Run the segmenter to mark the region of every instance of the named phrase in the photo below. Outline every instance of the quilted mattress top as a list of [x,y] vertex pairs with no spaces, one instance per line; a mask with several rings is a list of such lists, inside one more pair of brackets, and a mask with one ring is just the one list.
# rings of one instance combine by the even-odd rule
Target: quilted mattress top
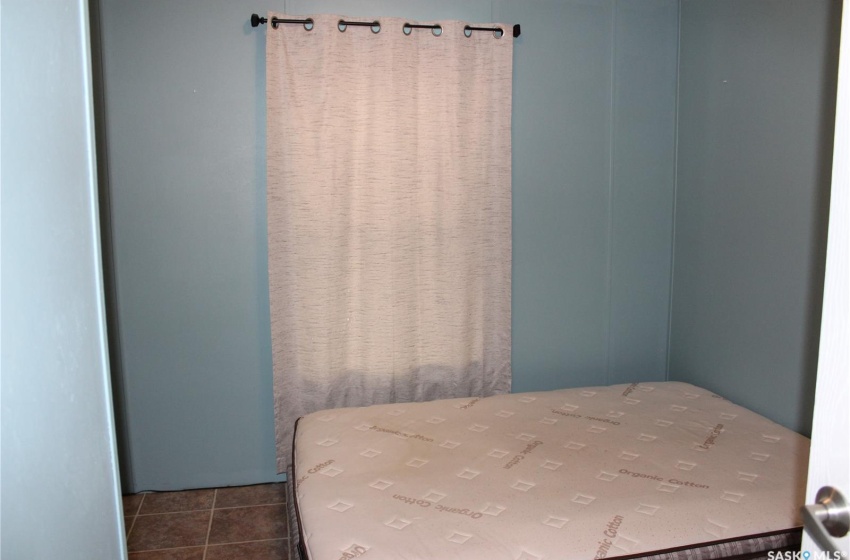
[[308,415],[298,422],[295,444],[295,490],[305,545],[311,559],[501,559],[520,560],[613,558],[767,533],[801,526],[796,510],[803,501],[810,440],[710,392],[685,383],[663,382],[576,389],[329,410]]

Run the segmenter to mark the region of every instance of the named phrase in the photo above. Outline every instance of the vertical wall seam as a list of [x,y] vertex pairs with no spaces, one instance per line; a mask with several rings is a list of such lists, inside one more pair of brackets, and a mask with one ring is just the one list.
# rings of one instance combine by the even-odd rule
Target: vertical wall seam
[[609,153],[608,201],[607,216],[607,242],[606,299],[606,384],[610,385],[612,381],[611,360],[612,336],[611,330],[613,309],[612,298],[613,246],[613,220],[614,186],[615,136],[616,110],[616,63],[617,45],[616,34],[617,12],[618,0],[614,0],[612,7],[611,25],[610,92]]
[[676,86],[674,120],[674,142],[673,183],[672,218],[670,237],[670,266],[668,292],[668,312],[665,381],[670,381],[671,367],[672,341],[673,307],[676,238],[677,204],[679,180],[678,175],[679,151],[679,125],[680,103],[681,68],[682,32],[682,14],[683,0],[679,0],[678,4],[676,80]]

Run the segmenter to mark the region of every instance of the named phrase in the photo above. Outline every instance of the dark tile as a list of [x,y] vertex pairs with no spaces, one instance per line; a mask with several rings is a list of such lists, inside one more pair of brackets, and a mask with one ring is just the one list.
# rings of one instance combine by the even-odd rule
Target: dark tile
[[212,526],[209,537],[209,544],[220,544],[269,539],[279,539],[287,537],[286,521],[286,505],[273,505],[214,510]]
[[288,557],[288,542],[285,538],[281,540],[274,540],[251,542],[235,544],[213,545],[207,547],[206,560],[286,560]]
[[150,493],[146,494],[139,513],[144,514],[183,512],[210,509],[212,508],[213,498],[215,491],[214,489],[197,490],[173,492]]
[[204,546],[199,547],[181,548],[133,553],[129,553],[129,560],[203,560],[204,556]]
[[269,484],[223,488],[218,489],[215,502],[215,508],[250,506],[285,503],[286,499],[284,483]]
[[137,514],[141,503],[144,498],[145,494],[132,494],[122,496],[123,506],[123,512],[125,516],[133,516]]
[[128,550],[133,552],[204,545],[208,531],[211,511],[177,513],[149,515],[141,515],[137,517],[128,539]]

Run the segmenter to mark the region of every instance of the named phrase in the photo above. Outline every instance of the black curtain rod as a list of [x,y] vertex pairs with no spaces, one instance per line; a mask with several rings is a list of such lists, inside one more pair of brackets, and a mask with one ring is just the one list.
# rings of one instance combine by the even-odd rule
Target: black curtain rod
[[[350,21],[340,20],[338,23],[340,31],[344,31],[346,26],[366,26],[371,28],[376,33],[380,31],[380,22],[376,20],[374,21]],[[272,27],[276,29],[279,24],[303,24],[307,30],[311,29],[314,22],[312,18],[300,19],[285,19],[273,17],[271,22]],[[417,28],[437,30],[443,30],[439,24],[430,25],[405,23],[403,27],[404,34],[409,34],[409,29]],[[491,31],[495,33],[505,33],[500,27],[475,27],[467,25],[463,28],[465,32],[480,31]],[[251,23],[252,27],[257,27],[268,22],[268,18],[262,17],[255,13],[251,15]],[[520,24],[513,25],[513,38],[519,37],[521,32]]]

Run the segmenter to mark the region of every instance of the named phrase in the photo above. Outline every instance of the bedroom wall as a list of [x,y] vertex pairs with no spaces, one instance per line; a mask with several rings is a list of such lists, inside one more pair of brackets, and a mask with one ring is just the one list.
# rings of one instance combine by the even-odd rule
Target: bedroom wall
[[665,379],[673,196],[678,3],[664,0],[610,2],[588,1],[494,2],[494,20],[522,22],[523,34],[515,46],[513,134],[513,354],[514,392]]
[[514,206],[513,347],[514,390],[521,391],[655,379],[665,377],[671,248],[678,8],[676,0],[478,0],[470,2],[397,0],[170,1],[100,0],[106,152],[104,201],[111,209],[110,239],[116,315],[113,367],[119,374],[125,491],[159,490],[275,481],[267,278],[264,160],[264,29],[250,29],[248,15],[271,8],[295,14],[334,12],[354,16],[394,15],[416,19],[520,22],[523,32],[515,45],[513,126]]
[[806,435],[810,432],[817,359],[831,162],[840,3],[827,0],[688,0],[682,1],[677,193],[670,366],[670,378],[699,384]]

